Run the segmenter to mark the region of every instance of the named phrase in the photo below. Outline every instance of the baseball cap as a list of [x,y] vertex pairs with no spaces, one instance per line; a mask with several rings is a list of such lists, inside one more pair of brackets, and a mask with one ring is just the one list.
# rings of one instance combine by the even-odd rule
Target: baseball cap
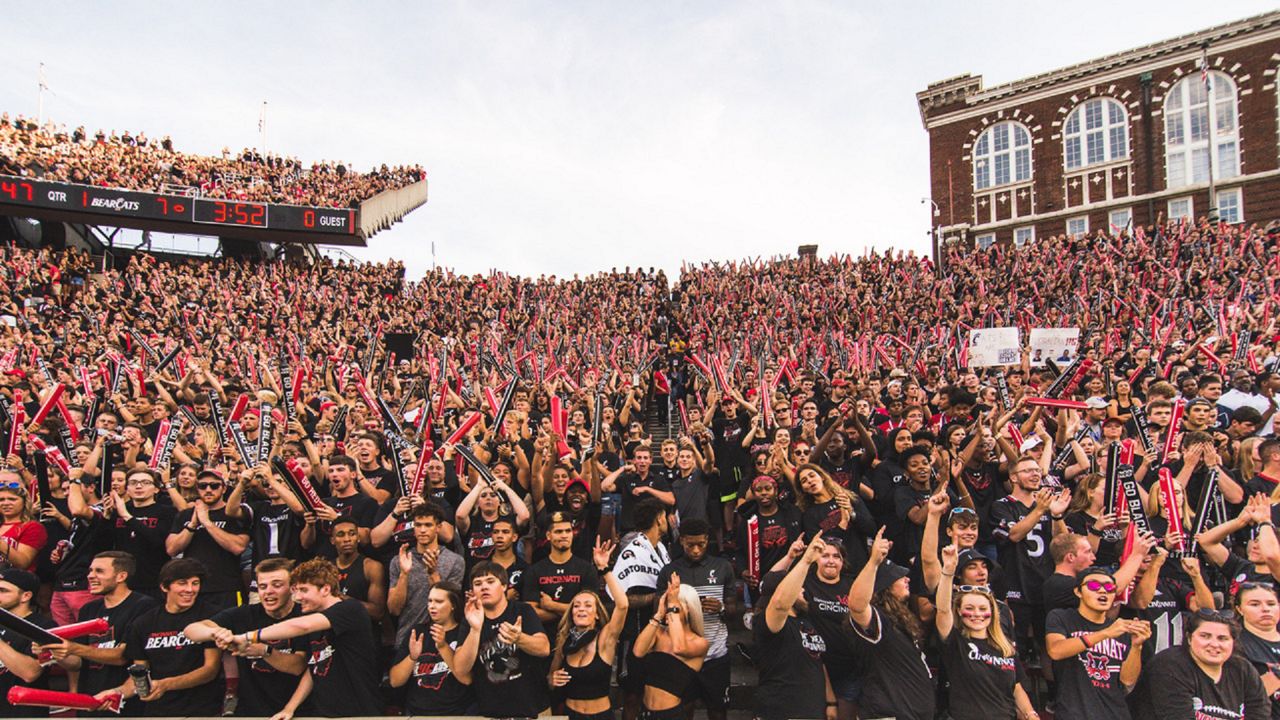
[[1108,402],[1103,398],[1096,396],[1091,396],[1084,402],[1089,409],[1106,409],[1108,406]]
[[34,594],[39,591],[40,583],[39,579],[32,573],[22,570],[14,568],[10,568],[0,572],[0,580],[10,583],[19,588],[20,591],[30,592]]
[[225,482],[226,479],[223,474],[211,468],[206,468],[199,471],[197,475],[197,479],[205,477],[213,477],[221,481]]
[[1113,416],[1109,416],[1103,420],[1103,425],[1111,424],[1115,424],[1123,426],[1125,423],[1125,421],[1118,417]]
[[565,492],[566,494],[576,488],[580,488],[582,492],[589,493],[590,489],[588,485],[584,479],[580,477],[575,477],[570,480],[566,486]]
[[886,560],[878,569],[875,580],[874,590],[874,594],[879,594],[891,586],[895,582],[909,574],[907,568],[888,560]]
[[990,559],[973,549],[969,548],[961,551],[958,556],[957,563],[957,572],[965,568],[972,563],[979,562],[986,564],[988,570],[993,569],[993,564]]

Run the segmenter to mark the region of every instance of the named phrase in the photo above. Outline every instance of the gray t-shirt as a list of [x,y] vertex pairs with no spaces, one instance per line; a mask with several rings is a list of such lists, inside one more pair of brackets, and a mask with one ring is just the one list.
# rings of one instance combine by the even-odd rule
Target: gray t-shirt
[[[428,596],[431,584],[421,553],[413,552],[414,561],[409,573],[405,604],[397,619],[396,646],[404,642],[413,626],[426,620],[427,614]],[[461,556],[441,545],[437,559],[437,568],[440,579],[461,586],[464,577],[465,563]],[[393,558],[390,563],[389,587],[394,587],[398,581],[401,572],[398,558]]]

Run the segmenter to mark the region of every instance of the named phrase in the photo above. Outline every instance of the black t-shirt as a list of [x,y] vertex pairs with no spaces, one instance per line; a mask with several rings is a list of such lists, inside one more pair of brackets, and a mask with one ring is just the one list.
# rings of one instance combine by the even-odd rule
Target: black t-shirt
[[[339,517],[349,517],[355,520],[358,527],[364,529],[372,529],[378,510],[378,503],[370,497],[361,493],[346,497],[328,497],[323,502],[335,510]],[[323,521],[317,525],[317,538],[312,550],[316,556],[331,559],[336,558],[336,553],[330,541],[332,526],[331,522]]]
[[857,651],[867,655],[869,672],[865,679],[860,706],[861,712],[869,717],[895,717],[901,720],[932,720],[935,713],[934,678],[921,649],[912,638],[893,625],[878,608],[873,606],[871,622],[864,629],[851,622]]
[[512,513],[499,516],[493,520],[486,520],[481,512],[477,511],[472,514],[468,528],[463,537],[466,565],[470,567],[483,560],[488,560],[492,555],[494,550],[491,536],[493,525],[499,520],[508,520],[515,526],[517,517]]
[[[202,585],[202,593],[237,592],[241,587],[239,554],[228,552],[214,540],[202,523],[183,553],[183,557],[196,559],[202,561],[207,573]],[[226,516],[225,507],[208,511],[209,521],[228,533],[248,536],[248,528],[243,520]],[[194,513],[194,507],[178,513],[169,529],[173,535],[184,531],[183,526],[191,523]]]
[[[577,516],[571,516],[574,536],[572,549],[573,555],[586,558],[591,556],[596,538],[601,514],[601,504],[589,502]],[[533,558],[535,562],[547,556],[550,552],[549,541],[546,534],[550,526],[552,511],[549,506],[538,513],[536,520],[536,534],[534,540],[534,553]],[[568,510],[560,510],[568,515]]]
[[[503,623],[514,623],[517,618],[521,619],[523,633],[527,635],[546,634],[534,608],[525,603],[508,603],[506,609],[496,618],[486,618],[482,626],[477,658],[471,672],[472,684],[477,700],[477,714],[493,717],[535,717],[549,705],[545,678],[547,659],[529,655],[517,647],[500,643],[497,628]],[[469,624],[463,624],[458,639],[459,643],[465,641],[471,631]]]
[[748,550],[752,532],[751,522],[754,518],[758,522],[754,531],[759,553],[759,580],[786,554],[790,545],[803,534],[803,514],[792,504],[786,503],[778,506],[773,515],[762,515],[755,504],[744,505],[736,528],[738,552],[735,562],[737,569],[744,574],[748,571]]
[[1075,577],[1055,572],[1042,584],[1042,592],[1043,606],[1046,612],[1058,609],[1068,609],[1078,607],[1079,599],[1074,592],[1077,585]]
[[825,718],[825,678],[821,658],[828,647],[823,637],[806,618],[788,616],[778,633],[771,632],[763,615],[755,618],[754,631],[759,679],[755,694],[755,709],[757,717],[767,720],[784,720],[790,718]]
[[1006,491],[999,468],[999,462],[978,462],[977,467],[966,466],[962,472],[962,478],[968,488],[979,518],[979,543],[990,543],[993,539],[992,533],[994,525],[991,519],[991,510],[996,500],[1005,495]]
[[635,508],[641,500],[653,497],[647,493],[643,493],[637,496],[632,492],[637,487],[650,487],[663,492],[671,492],[670,483],[651,468],[649,473],[643,478],[634,473],[627,472],[619,476],[616,482],[616,486],[621,496],[621,511],[618,521],[620,530],[624,532],[634,529],[634,521],[633,517]]
[[[1236,652],[1246,658],[1259,675],[1280,672],[1280,641],[1272,641],[1264,639],[1253,634],[1246,629],[1242,629],[1239,637],[1236,642]],[[1275,720],[1280,720],[1280,690],[1270,696],[1271,706],[1271,717]]]
[[[237,714],[243,716],[271,716],[285,706],[296,689],[300,678],[276,669],[264,658],[237,657],[239,676]],[[245,605],[221,611],[212,618],[213,622],[238,634],[262,628],[288,618],[297,617],[303,614],[297,603],[286,617],[278,620],[269,616],[260,604]],[[293,639],[267,642],[273,653],[305,653],[308,645],[302,637]]]
[[[508,575],[508,590],[515,590],[517,600],[524,601],[528,600],[524,596],[524,574],[529,570],[530,566],[520,555],[513,552],[514,560],[511,565],[505,567]],[[498,561],[491,557],[491,560]]]
[[1016,652],[1009,657],[1001,656],[994,646],[985,639],[966,637],[957,626],[943,643],[941,656],[949,686],[949,711],[953,720],[1002,720],[1015,717],[1014,689],[1018,676],[1018,661]]
[[571,555],[567,561],[562,564],[558,564],[548,557],[533,564],[523,575],[524,584],[522,596],[525,601],[537,605],[541,595],[546,595],[553,601],[567,604],[580,589],[598,590],[600,582],[599,574],[593,563],[580,557]]
[[[106,608],[103,598],[96,598],[86,603],[79,611],[78,620],[82,622],[104,617],[111,626],[103,633],[87,636],[76,641],[81,643],[107,649],[126,643],[135,619],[155,608],[158,604],[150,596],[134,591],[114,607]],[[101,691],[121,686],[128,676],[125,666],[114,666],[84,660],[81,666],[77,691],[91,695]],[[131,699],[128,704],[141,704],[137,699]]]
[[[1124,532],[1116,526],[1102,531],[1098,541],[1096,552],[1095,565],[1106,567],[1118,564],[1121,558],[1124,536]],[[1070,531],[1081,536],[1087,536],[1096,523],[1096,519],[1084,512],[1080,511],[1068,514],[1063,520]]]
[[1144,670],[1139,687],[1136,691],[1137,720],[1167,720],[1177,718],[1193,718],[1197,720],[1253,720],[1267,717],[1274,712],[1260,677],[1248,660],[1238,654],[1230,656],[1223,665],[1219,679],[1215,682],[1199,668],[1185,645],[1159,652]]
[[[742,446],[742,439],[750,428],[750,420],[745,413],[739,412],[732,421],[718,412],[712,423],[716,461],[722,472],[732,477],[733,470],[745,468],[748,460],[746,451]],[[763,407],[761,411],[769,411]]]
[[[464,715],[474,701],[471,687],[459,681],[437,650],[430,634],[431,623],[422,623],[414,626],[411,632],[417,632],[424,638],[422,652],[412,670],[405,699],[406,714],[431,716]],[[455,652],[461,643],[462,625],[446,632],[446,642]],[[392,665],[397,664],[409,656],[408,642],[412,634],[407,634],[397,651]]]
[[54,591],[72,591],[87,590],[88,584],[87,573],[93,557],[99,552],[111,549],[113,543],[110,522],[103,517],[97,508],[89,519],[77,517],[72,518],[72,525],[66,538],[67,546],[55,568]]
[[[1058,682],[1058,700],[1054,717],[1060,720],[1129,720],[1129,712],[1125,702],[1126,690],[1120,679],[1121,667],[1132,647],[1130,635],[1124,634],[1118,638],[1102,640],[1080,654],[1053,662],[1054,674]],[[1112,621],[1099,624],[1087,621],[1076,608],[1054,610],[1048,613],[1046,625],[1047,634],[1059,634],[1069,638],[1101,631],[1110,625]]]
[[[170,614],[162,604],[139,616],[132,624],[129,631],[125,656],[130,662],[147,661],[153,680],[178,676],[195,670],[203,666],[206,646],[192,642],[182,633],[186,626],[209,617],[208,612],[198,602],[194,607],[181,613]],[[143,714],[147,716],[217,716],[221,714],[225,686],[220,667],[217,676],[204,684],[184,690],[167,692],[157,700],[143,704]]]
[[258,501],[247,504],[254,566],[259,562],[270,557],[281,557],[298,558],[301,553],[300,535],[305,523],[302,517],[294,512],[284,503],[274,504],[268,501]]
[[1226,580],[1228,587],[1228,596],[1233,597],[1237,592],[1240,584],[1246,582],[1261,582],[1273,584],[1278,580],[1269,572],[1257,570],[1255,565],[1247,560],[1231,552],[1219,569]]
[[[1190,600],[1194,595],[1194,588],[1177,579],[1161,575],[1157,581],[1155,592],[1146,608],[1136,611],[1135,616],[1152,624],[1152,637],[1142,645],[1144,662],[1157,652],[1183,644],[1185,618],[1184,613],[1190,609]],[[1121,617],[1128,617],[1128,608],[1122,608]]]
[[848,592],[855,576],[844,572],[833,585],[817,578],[817,568],[813,567],[805,578],[804,590],[808,605],[807,617],[824,641],[823,663],[829,668],[853,669],[861,667],[860,658],[854,651],[853,638],[849,621],[847,602]]
[[1052,521],[1048,513],[1044,513],[1023,539],[1017,542],[1010,540],[1009,531],[1031,511],[1011,494],[995,502],[991,512],[994,528],[993,533],[998,543],[1000,566],[1006,570],[1007,600],[1011,603],[1018,601],[1038,606],[1042,603],[1041,592],[1045,581],[1053,571],[1053,563],[1048,551],[1048,543],[1052,536]]
[[[47,677],[43,670],[35,681],[28,683],[0,664],[0,698],[7,698],[8,690],[15,686],[21,686],[45,689],[49,688]],[[33,657],[31,640],[8,629],[0,628],[0,641],[7,643],[16,651],[29,657]],[[38,715],[43,716],[48,714],[47,709],[35,707],[17,706],[3,701],[0,705],[0,717],[30,717]],[[56,624],[49,618],[37,613],[33,613],[24,619],[42,628],[53,628]]]
[[129,506],[130,520],[126,521],[117,515],[113,522],[114,549],[130,552],[137,561],[137,573],[129,578],[130,588],[136,590],[153,590],[158,588],[158,576],[160,568],[170,559],[165,544],[177,512],[171,504],[156,502],[144,507]]
[[380,715],[382,710],[382,702],[379,695],[378,654],[368,613],[361,601],[349,597],[320,612],[330,621],[330,629],[307,636],[305,646],[309,654],[308,663],[314,685],[309,701],[314,712],[330,717]]

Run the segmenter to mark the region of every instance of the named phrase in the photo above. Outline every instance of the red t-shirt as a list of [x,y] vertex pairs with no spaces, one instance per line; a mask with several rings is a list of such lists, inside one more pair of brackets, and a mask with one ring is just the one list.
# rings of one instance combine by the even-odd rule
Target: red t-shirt
[[[45,529],[38,521],[28,521],[23,523],[12,526],[2,535],[7,541],[25,545],[35,548],[38,556],[39,552],[47,542],[47,533]],[[33,560],[30,566],[18,569],[31,571],[35,566],[37,561]]]

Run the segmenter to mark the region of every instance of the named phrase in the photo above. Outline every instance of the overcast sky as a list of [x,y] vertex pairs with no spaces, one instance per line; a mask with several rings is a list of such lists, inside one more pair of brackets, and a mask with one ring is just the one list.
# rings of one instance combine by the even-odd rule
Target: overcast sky
[[68,125],[172,135],[180,149],[210,153],[258,145],[259,105],[267,100],[268,149],[310,160],[342,159],[364,170],[375,164],[422,163],[430,177],[430,202],[356,252],[366,259],[401,258],[414,278],[435,262],[470,273],[495,268],[527,275],[585,273],[636,264],[678,271],[681,262],[792,254],[800,244],[817,243],[821,254],[862,252],[865,246],[928,249],[928,150],[914,95],[931,82],[967,72],[983,75],[988,86],[1274,9],[1273,3],[1239,0],[1229,3],[838,2],[741,0],[733,2],[478,2],[218,3],[36,2],[6,4],[0,110],[35,115],[37,63],[46,63],[45,115]]

